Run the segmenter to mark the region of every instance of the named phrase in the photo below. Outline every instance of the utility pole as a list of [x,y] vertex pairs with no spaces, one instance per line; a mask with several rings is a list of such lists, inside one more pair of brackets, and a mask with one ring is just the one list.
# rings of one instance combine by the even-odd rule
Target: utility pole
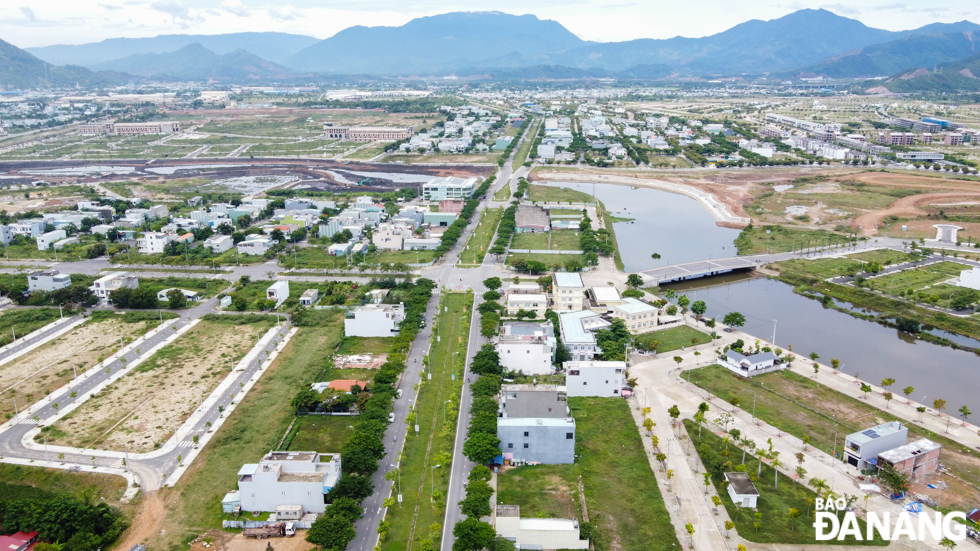
[[773,328],[772,339],[772,343],[775,347],[776,343],[775,337],[776,335],[776,328],[778,320],[777,319],[773,319]]

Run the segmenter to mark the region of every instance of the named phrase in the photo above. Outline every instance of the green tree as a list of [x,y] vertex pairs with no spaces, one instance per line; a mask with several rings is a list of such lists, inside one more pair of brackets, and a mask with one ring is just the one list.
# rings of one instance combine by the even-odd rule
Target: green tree
[[801,515],[800,510],[793,508],[789,508],[788,515],[790,519],[791,523],[791,530],[795,530],[795,522]]
[[702,315],[703,316],[707,309],[705,301],[701,300],[697,300],[692,303],[691,307],[691,311],[697,316],[699,322]]
[[170,289],[167,293],[168,307],[171,309],[176,309],[185,308],[187,305],[187,299],[183,292],[179,289]]
[[305,540],[324,549],[340,551],[346,549],[348,545],[356,536],[356,531],[352,522],[342,516],[331,516],[323,515],[314,522],[308,533]]
[[687,295],[680,295],[677,300],[677,304],[681,307],[684,312],[687,308],[691,302]]
[[946,549],[953,549],[956,547],[956,543],[950,539],[944,536],[940,542],[940,546]]
[[866,399],[867,395],[868,392],[872,391],[872,387],[869,385],[865,383],[861,383],[860,390],[865,393],[864,394],[864,398]]
[[490,546],[496,537],[496,532],[493,526],[478,519],[470,517],[464,520],[457,522],[453,529],[453,533],[455,540],[452,547],[453,551],[480,551]]
[[470,435],[464,443],[463,452],[465,456],[475,463],[482,464],[487,464],[491,462],[493,458],[500,454],[500,440],[495,436],[487,433],[479,432]]
[[965,422],[967,419],[972,413],[968,406],[964,405],[958,410],[962,418],[963,418]]
[[502,282],[500,278],[495,276],[495,277],[488,278],[483,281],[485,287],[490,290],[496,290],[502,287]]
[[746,321],[744,316],[740,313],[736,312],[732,312],[725,315],[723,319],[723,323],[731,327],[738,328],[744,326]]
[[912,386],[908,386],[903,389],[902,393],[906,396],[906,400],[915,390],[916,389]]
[[642,277],[635,273],[631,274],[627,277],[626,284],[630,287],[635,289],[643,286],[643,282]]

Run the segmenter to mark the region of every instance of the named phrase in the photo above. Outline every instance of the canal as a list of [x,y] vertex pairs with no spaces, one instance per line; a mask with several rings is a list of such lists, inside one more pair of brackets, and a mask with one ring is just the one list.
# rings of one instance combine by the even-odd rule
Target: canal
[[[903,387],[912,386],[916,389],[911,398],[929,405],[938,398],[947,400],[947,412],[957,415],[955,411],[965,404],[974,412],[980,412],[980,357],[972,353],[917,340],[895,330],[824,307],[820,302],[795,294],[790,286],[778,281],[738,274],[671,284],[677,294],[687,294],[691,300],[704,300],[708,307],[707,316],[721,319],[726,313],[736,311],[746,316],[745,331],[760,338],[771,338],[776,319],[776,344],[786,349],[792,343],[794,352],[806,356],[815,351],[827,365],[833,357],[842,361],[844,372],[876,384],[884,378],[897,379],[890,390],[899,397]],[[597,183],[595,194],[615,216],[634,218],[634,222],[615,223],[615,229],[623,262],[629,272],[675,263],[736,255],[733,242],[739,231],[716,226],[714,218],[694,199],[657,190]],[[592,194],[593,185],[585,184],[555,184]],[[663,258],[657,262],[649,257],[659,251]],[[954,336],[958,342],[969,345],[965,337]]]

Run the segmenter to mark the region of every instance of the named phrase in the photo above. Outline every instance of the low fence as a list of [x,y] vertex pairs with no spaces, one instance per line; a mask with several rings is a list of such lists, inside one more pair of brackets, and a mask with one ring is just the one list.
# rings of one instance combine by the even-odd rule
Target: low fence
[[280,522],[292,522],[295,529],[309,529],[313,526],[313,521],[292,520],[290,521],[285,520],[275,521],[254,521],[248,520],[244,521],[224,520],[222,523],[223,528],[235,528],[239,529],[260,528]]
[[596,203],[586,202],[535,202],[534,204],[541,207],[546,208],[574,207],[593,207],[597,206]]

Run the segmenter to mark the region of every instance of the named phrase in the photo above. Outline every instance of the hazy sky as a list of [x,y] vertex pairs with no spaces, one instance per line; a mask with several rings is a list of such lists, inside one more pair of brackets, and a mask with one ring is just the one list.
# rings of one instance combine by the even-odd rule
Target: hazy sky
[[398,26],[416,17],[455,11],[495,10],[515,14],[531,13],[543,19],[554,19],[583,39],[605,42],[642,38],[697,37],[717,33],[749,19],[774,19],[801,8],[824,8],[878,28],[902,31],[934,22],[952,22],[967,19],[980,23],[980,2],[971,0],[839,0],[834,3],[789,1],[713,0],[676,1],[654,0],[492,0],[477,2],[466,0],[173,0],[6,0],[0,3],[0,38],[21,47],[92,42],[114,37],[140,37],[179,33],[212,34],[249,31],[282,31],[326,38],[351,25]]

